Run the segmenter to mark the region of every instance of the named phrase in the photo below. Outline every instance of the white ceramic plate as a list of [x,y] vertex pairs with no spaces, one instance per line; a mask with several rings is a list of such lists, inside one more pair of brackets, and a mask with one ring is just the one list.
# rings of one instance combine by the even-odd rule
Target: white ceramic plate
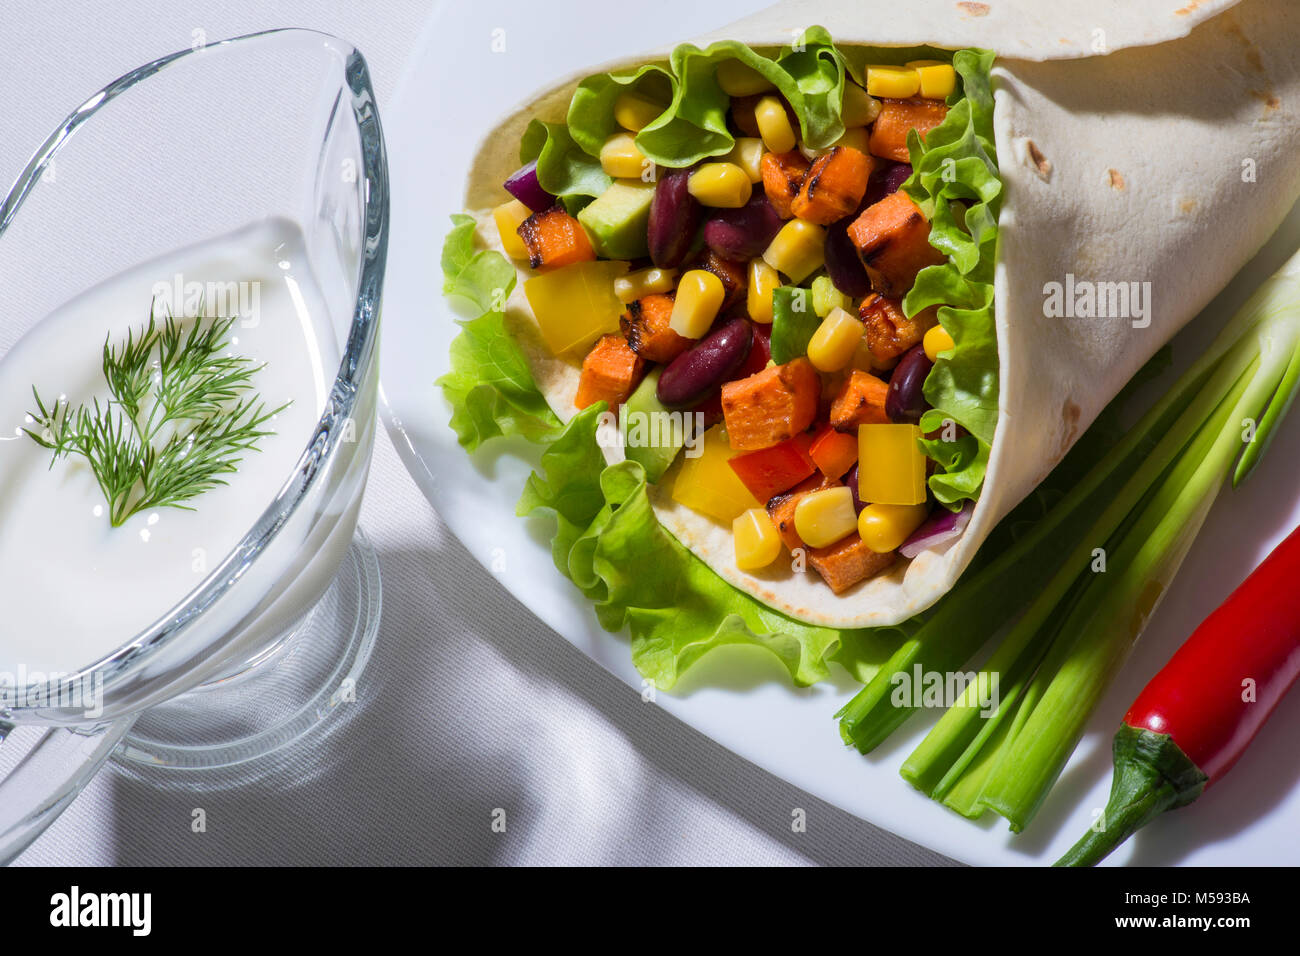
[[[382,374],[387,426],[412,475],[449,526],[485,567],[504,560],[511,571],[500,581],[547,625],[638,690],[642,681],[632,667],[626,637],[604,632],[582,596],[555,570],[545,541],[513,512],[529,469],[527,448],[504,441],[470,459],[446,424],[450,411],[432,382],[447,369],[454,319],[440,297],[439,254],[450,214],[456,212],[471,152],[484,130],[527,94],[582,66],[670,43],[722,26],[753,9],[747,0],[658,0],[650,18],[644,6],[559,0],[529,5],[481,0],[473,4],[440,4],[433,12],[391,108],[384,113],[393,183],[393,228],[385,295]],[[999,820],[971,823],[917,793],[897,775],[897,767],[934,719],[917,717],[881,751],[866,759],[841,744],[832,715],[856,689],[841,671],[835,682],[803,690],[791,688],[779,666],[754,649],[724,648],[697,665],[672,694],[659,693],[660,704],[695,728],[769,771],[855,815],[959,860],[984,864],[1047,863],[1059,856],[1088,827],[1110,788],[1110,737],[1134,696],[1180,642],[1300,519],[1300,488],[1292,464],[1300,458],[1300,416],[1293,416],[1248,486],[1222,495],[1177,581],[1126,668],[1096,713],[1070,764],[1027,833],[1013,837]],[[1141,864],[1300,864],[1295,828],[1300,816],[1300,761],[1289,738],[1300,724],[1300,694],[1293,694],[1230,777],[1191,807],[1167,815],[1115,854],[1111,861]],[[1300,215],[1294,210],[1282,232],[1179,344],[1182,360],[1300,241]]]

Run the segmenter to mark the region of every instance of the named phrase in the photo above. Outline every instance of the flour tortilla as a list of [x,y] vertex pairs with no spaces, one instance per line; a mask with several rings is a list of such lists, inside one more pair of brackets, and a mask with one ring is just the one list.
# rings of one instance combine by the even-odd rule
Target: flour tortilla
[[[755,576],[735,569],[731,530],[650,490],[656,511],[665,528],[729,582],[790,616],[826,626],[857,627],[895,624],[924,610],[950,589],[997,522],[1040,482],[1136,371],[1219,291],[1275,230],[1300,191],[1300,62],[1292,46],[1300,31],[1300,9],[1267,0],[1135,4],[990,0],[985,10],[954,2],[876,0],[832,5],[790,0],[698,41],[731,38],[774,53],[798,26],[821,23],[852,61],[855,46],[982,46],[1000,53],[994,69],[996,143],[1005,191],[995,289],[1001,377],[998,424],[982,493],[963,536],[836,597],[815,573],[795,573],[781,565]],[[483,241],[498,244],[488,212],[502,201],[501,182],[514,170],[519,139],[532,117],[561,122],[575,86],[586,75],[660,59],[665,50],[577,73],[504,119],[483,142],[470,176],[465,207],[479,217]],[[1067,277],[1097,282],[1150,282],[1149,325],[1136,329],[1131,318],[1046,318],[1044,285]],[[539,385],[560,418],[571,419],[580,366],[549,355],[518,288],[506,314],[527,353]],[[1100,29],[1105,54],[1093,52]]]

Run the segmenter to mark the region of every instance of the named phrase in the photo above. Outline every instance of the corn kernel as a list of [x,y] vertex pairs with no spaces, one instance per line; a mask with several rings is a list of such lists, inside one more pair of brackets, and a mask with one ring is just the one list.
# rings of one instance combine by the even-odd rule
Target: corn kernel
[[680,335],[692,339],[699,339],[708,331],[719,311],[725,297],[725,291],[720,279],[712,273],[704,270],[690,270],[681,277],[670,319],[669,327]]
[[936,325],[926,332],[923,339],[923,348],[927,357],[934,363],[940,353],[955,348],[955,343],[951,335],[940,325]]
[[852,82],[846,82],[842,102],[841,117],[844,125],[849,128],[866,126],[875,121],[882,109],[881,104],[863,88]]
[[907,98],[914,96],[920,88],[920,77],[915,69],[893,66],[868,66],[867,71],[867,91],[872,97]]
[[858,345],[863,340],[864,326],[860,320],[843,309],[836,307],[823,321],[810,339],[807,349],[807,358],[819,371],[834,372],[844,368],[852,360]]
[[892,505],[918,505],[927,501],[926,478],[926,458],[919,445],[923,434],[918,426],[909,424],[865,424],[859,426],[859,499],[865,502]]
[[845,486],[805,494],[799,501],[794,514],[795,530],[805,544],[814,548],[827,547],[850,534],[857,528],[857,516],[854,508],[852,490]]
[[634,133],[638,132],[660,116],[666,110],[663,105],[632,91],[626,91],[618,96],[615,102],[613,115],[616,123],[624,129]]
[[513,200],[494,209],[493,217],[498,230],[502,246],[506,254],[512,259],[528,261],[529,253],[517,231],[519,226],[532,215],[532,211],[519,200]]
[[733,520],[733,536],[736,566],[741,570],[757,570],[768,566],[780,555],[782,543],[778,531],[765,508],[751,508]]
[[777,271],[760,257],[750,261],[748,273],[747,310],[752,321],[762,324],[771,324],[773,320],[773,293],[782,283]]
[[928,516],[929,508],[927,504],[909,505],[888,505],[873,503],[866,506],[858,517],[857,529],[864,543],[872,552],[887,553],[894,551],[906,541]]
[[847,129],[843,135],[831,145],[835,147],[850,147],[870,157],[869,147],[870,131],[865,127],[853,127]]
[[820,318],[826,318],[835,308],[849,309],[852,300],[837,289],[829,276],[819,276],[811,283],[812,301],[814,313]]
[[724,61],[718,65],[715,76],[717,82],[722,91],[731,97],[740,97],[754,95],[773,89],[774,85],[755,69],[736,59]]
[[742,168],[730,162],[713,162],[704,164],[691,174],[688,183],[688,190],[702,205],[717,208],[740,208],[748,202],[752,194],[753,183]]
[[614,283],[614,291],[619,300],[625,304],[652,294],[664,294],[672,291],[676,282],[677,273],[674,269],[647,268],[616,279]]
[[910,61],[907,66],[915,69],[919,78],[920,95],[925,98],[938,99],[945,99],[954,91],[956,82],[955,70],[951,64],[934,60]]
[[786,223],[772,240],[762,258],[771,266],[788,277],[793,283],[798,284],[824,264],[825,231],[821,226],[801,219],[792,219]]
[[762,181],[761,160],[765,150],[764,144],[760,138],[752,137],[742,137],[736,139],[733,149],[724,157],[725,161],[732,163],[740,167],[748,176],[752,184],[756,184]]
[[766,96],[759,100],[755,108],[755,119],[762,139],[768,150],[777,153],[786,153],[796,146],[796,136],[782,101],[774,96]]
[[605,173],[615,179],[639,179],[644,171],[646,158],[636,146],[632,134],[624,132],[611,135],[602,146],[599,157],[601,166]]

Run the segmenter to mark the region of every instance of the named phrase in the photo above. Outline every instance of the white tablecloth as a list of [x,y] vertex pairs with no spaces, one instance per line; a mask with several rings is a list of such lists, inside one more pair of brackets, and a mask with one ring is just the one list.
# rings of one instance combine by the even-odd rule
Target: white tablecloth
[[[946,859],[845,814],[740,759],[640,698],[530,616],[452,537],[410,479],[385,434],[378,444],[361,522],[379,552],[385,593],[380,639],[353,706],[326,732],[249,770],[199,776],[150,773],[109,765],[62,816],[18,861],[32,865],[319,864],[934,864]],[[196,28],[210,40],[278,26],[308,26],[338,34],[359,45],[369,60],[381,106],[390,98],[430,5],[412,0],[319,3],[306,0],[153,0],[115,3],[72,0],[39,4],[1,0],[4,57],[0,58],[0,87],[7,92],[0,127],[0,180],[7,189],[45,134],[92,91],[139,63],[190,45]],[[792,809],[806,810],[806,832],[791,831]],[[206,833],[191,832],[192,811],[206,811]],[[493,832],[496,808],[505,809],[505,833]]]

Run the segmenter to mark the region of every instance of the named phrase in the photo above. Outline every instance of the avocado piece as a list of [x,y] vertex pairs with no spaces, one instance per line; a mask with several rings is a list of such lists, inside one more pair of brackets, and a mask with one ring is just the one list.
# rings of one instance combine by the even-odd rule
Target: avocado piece
[[686,413],[670,411],[657,397],[657,387],[662,370],[661,366],[649,373],[624,404],[620,418],[620,428],[623,434],[626,457],[641,464],[645,470],[649,482],[656,483],[668,469],[685,443],[685,428],[689,427],[689,417]]
[[598,255],[604,258],[628,260],[645,257],[649,254],[647,235],[650,206],[655,192],[655,182],[646,183],[635,180],[618,180],[576,215],[587,230]]

